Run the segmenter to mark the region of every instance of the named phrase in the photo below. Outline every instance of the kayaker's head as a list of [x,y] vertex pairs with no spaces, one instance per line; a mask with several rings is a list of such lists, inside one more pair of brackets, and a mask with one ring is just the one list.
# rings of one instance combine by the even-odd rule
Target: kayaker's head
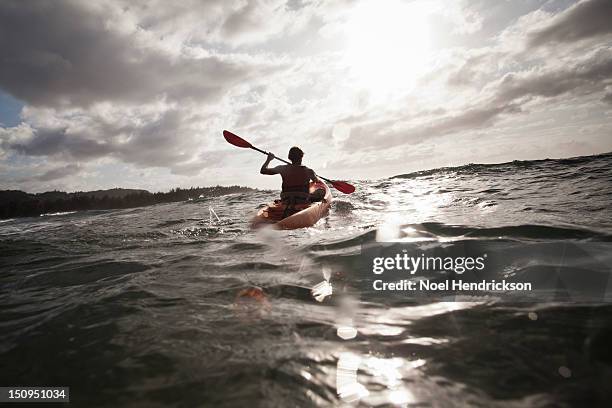
[[300,165],[304,154],[302,150],[298,147],[294,146],[289,151],[288,156],[289,160],[291,160],[292,164]]

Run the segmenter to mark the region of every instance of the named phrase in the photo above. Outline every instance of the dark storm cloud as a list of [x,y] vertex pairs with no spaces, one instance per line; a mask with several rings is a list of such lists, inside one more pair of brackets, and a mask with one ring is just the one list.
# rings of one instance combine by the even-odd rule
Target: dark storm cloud
[[108,144],[77,135],[71,135],[67,133],[67,129],[39,129],[33,131],[32,136],[27,139],[2,141],[0,145],[4,150],[12,150],[25,155],[34,156],[51,156],[66,153],[73,157],[82,159],[99,157],[109,153],[111,150]]
[[85,105],[99,101],[146,101],[160,95],[165,95],[171,99],[192,98],[199,100],[209,99],[220,95],[227,86],[254,75],[249,66],[226,61],[218,57],[194,58],[172,57],[152,47],[139,44],[136,34],[127,35],[110,28],[109,22],[113,17],[107,9],[99,8],[94,10],[91,4],[66,0],[58,1],[31,0],[26,1],[0,1],[0,86],[17,98],[34,105],[55,105],[62,104]]
[[77,164],[70,164],[50,170],[34,178],[38,181],[41,181],[45,182],[60,179],[69,176],[77,174],[81,170],[81,166]]
[[537,46],[552,42],[564,43],[571,42],[606,34],[612,33],[612,0],[587,0],[579,3],[565,11],[555,18],[549,26],[532,34],[530,40],[530,45]]

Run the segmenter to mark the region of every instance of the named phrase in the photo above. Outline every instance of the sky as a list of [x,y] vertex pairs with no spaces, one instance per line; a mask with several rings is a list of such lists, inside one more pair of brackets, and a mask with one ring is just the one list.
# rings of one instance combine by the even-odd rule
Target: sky
[[277,189],[281,180],[258,173],[265,156],[251,150],[232,147],[222,138],[222,129],[229,129],[259,147],[285,157],[290,146],[299,145],[305,152],[304,163],[325,177],[336,179],[377,179],[418,170],[457,165],[587,155],[612,151],[612,1],[608,0],[411,0],[180,0],[117,0],[104,2],[21,0],[2,0],[0,10],[0,189],[19,189],[35,193],[55,189],[69,191],[124,187],[162,191],[178,187],[236,184]]

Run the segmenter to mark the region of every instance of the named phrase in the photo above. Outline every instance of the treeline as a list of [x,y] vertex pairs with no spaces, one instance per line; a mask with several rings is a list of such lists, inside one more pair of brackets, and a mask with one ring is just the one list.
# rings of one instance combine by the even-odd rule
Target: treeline
[[116,188],[116,189],[68,193],[59,191],[31,194],[16,190],[10,190],[0,191],[0,219],[34,216],[49,213],[75,211],[128,208],[195,199],[201,197],[212,197],[235,193],[253,191],[249,188],[238,186],[217,186],[213,187],[194,187],[187,189],[176,188],[166,192],[151,193],[145,190],[124,189]]

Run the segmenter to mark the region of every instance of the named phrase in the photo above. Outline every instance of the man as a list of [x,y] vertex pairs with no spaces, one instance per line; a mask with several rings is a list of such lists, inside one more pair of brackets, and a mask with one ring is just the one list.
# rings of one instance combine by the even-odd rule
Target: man
[[266,175],[280,174],[282,177],[282,185],[281,200],[294,204],[299,203],[308,202],[311,198],[309,194],[309,185],[310,181],[317,182],[319,181],[313,170],[301,164],[304,153],[299,147],[292,147],[289,151],[288,157],[292,164],[277,166],[273,168],[268,167],[269,164],[275,157],[273,153],[269,153],[267,158],[261,168],[260,173]]

